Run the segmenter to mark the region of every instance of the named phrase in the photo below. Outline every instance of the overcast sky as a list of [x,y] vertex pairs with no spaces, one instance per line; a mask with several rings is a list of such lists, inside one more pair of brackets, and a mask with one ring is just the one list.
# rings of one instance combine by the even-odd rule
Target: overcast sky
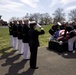
[[76,0],[0,0],[0,15],[2,15],[2,19],[6,20],[7,21],[12,17],[22,17],[26,15],[26,13],[39,13],[37,12],[42,13],[46,13],[46,12],[50,14],[51,16],[53,14],[56,9],[60,7],[63,8],[65,13],[67,13],[71,10],[76,9]]

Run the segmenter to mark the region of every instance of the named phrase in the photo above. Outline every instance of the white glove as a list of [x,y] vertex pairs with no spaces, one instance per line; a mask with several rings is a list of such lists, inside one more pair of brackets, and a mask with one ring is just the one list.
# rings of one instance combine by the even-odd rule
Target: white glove
[[44,28],[41,28],[41,30],[44,30]]
[[43,26],[40,26],[37,22],[37,26],[40,28]]

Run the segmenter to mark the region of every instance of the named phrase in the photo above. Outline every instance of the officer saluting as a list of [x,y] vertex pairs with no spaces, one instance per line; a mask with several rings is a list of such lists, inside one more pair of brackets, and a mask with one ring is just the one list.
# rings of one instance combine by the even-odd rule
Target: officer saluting
[[14,50],[17,50],[18,48],[18,34],[17,27],[18,23],[17,25],[17,20],[14,20],[13,23],[13,31],[14,43]]
[[18,42],[19,48],[18,46],[19,54],[23,54],[23,48],[22,37],[23,39],[22,34],[22,25],[23,27],[22,20],[20,19],[17,21],[19,22],[18,27]]
[[30,23],[30,29],[28,34],[29,36],[29,43],[31,55],[30,58],[30,68],[34,69],[38,69],[38,67],[36,67],[37,56],[37,52],[39,44],[38,36],[41,34],[44,34],[45,33],[42,27],[41,30],[42,31],[39,31],[35,29],[36,27],[36,23],[37,22],[33,21],[31,22]]
[[23,37],[23,47],[24,55],[24,59],[29,59],[30,57],[29,44],[28,45],[29,40],[28,36],[28,32],[30,28],[29,29],[28,23],[29,19],[27,18],[25,18],[24,21],[22,33]]
[[13,25],[12,21],[10,21],[9,25],[9,29],[10,39],[11,48],[12,47],[14,46],[13,42],[14,44],[13,39],[13,31],[12,27]]

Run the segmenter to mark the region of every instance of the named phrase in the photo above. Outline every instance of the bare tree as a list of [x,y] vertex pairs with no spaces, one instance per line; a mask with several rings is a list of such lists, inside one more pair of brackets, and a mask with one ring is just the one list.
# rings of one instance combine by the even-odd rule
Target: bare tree
[[41,14],[40,19],[40,24],[46,24],[44,25],[51,24],[52,23],[52,19],[48,13],[43,13],[45,14]]
[[[42,14],[38,13],[30,14],[27,13],[23,18],[22,16],[22,20],[26,19],[24,18],[29,18],[30,21],[36,21],[36,23],[38,23],[42,25],[52,24],[50,23],[52,23],[52,19],[48,13],[44,13]],[[11,21],[15,19],[16,17],[13,17],[9,20]],[[17,18],[18,20],[19,18],[20,17]]]
[[44,23],[44,18],[43,14],[40,14],[40,22],[39,22],[42,26]]
[[52,21],[52,19],[48,13],[45,13],[44,16],[44,20],[46,25],[51,23]]
[[54,23],[60,22],[63,22],[65,19],[65,13],[64,13],[62,8],[58,8],[53,14],[54,18],[53,17]]
[[33,13],[35,14],[30,14],[29,19],[30,17],[30,21],[31,21],[35,20],[38,24],[39,23],[40,17],[40,13]]
[[26,15],[22,17],[22,21],[23,20],[27,18],[30,18],[30,16],[27,12]]
[[40,20],[40,13],[36,13],[32,16],[34,16],[34,19],[38,24]]
[[32,14],[30,14],[30,21],[33,21],[34,19],[34,15]]
[[69,20],[74,20],[76,23],[76,9],[73,10],[72,9],[68,15],[69,15]]

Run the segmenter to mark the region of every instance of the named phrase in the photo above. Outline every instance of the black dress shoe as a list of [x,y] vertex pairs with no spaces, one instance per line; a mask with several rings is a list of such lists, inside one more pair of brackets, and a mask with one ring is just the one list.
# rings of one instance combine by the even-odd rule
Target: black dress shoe
[[29,67],[33,69],[38,69],[40,67]]

